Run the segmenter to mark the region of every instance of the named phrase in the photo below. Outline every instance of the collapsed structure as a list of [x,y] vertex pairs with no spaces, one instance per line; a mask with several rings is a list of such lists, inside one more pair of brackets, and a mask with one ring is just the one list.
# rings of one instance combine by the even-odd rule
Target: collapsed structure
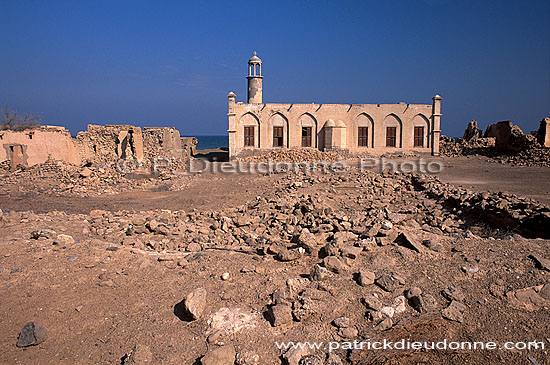
[[130,125],[88,125],[87,131],[82,131],[77,134],[76,138],[72,138],[68,130],[62,127],[52,126],[41,126],[21,131],[5,130],[0,131],[0,161],[7,161],[12,169],[18,166],[31,166],[43,163],[49,159],[75,164],[83,164],[87,163],[104,164],[114,163],[119,160],[133,160],[146,167],[156,158],[170,158],[172,164],[179,165],[191,155],[197,142],[196,138],[190,137],[181,137],[177,129],[170,127],[147,127],[143,128]]
[[236,102],[236,95],[231,91],[228,96],[229,152],[230,158],[256,151],[284,148],[306,148],[322,150],[343,150],[353,152],[384,153],[394,151],[404,151],[429,152],[433,155],[439,155],[439,146],[441,107],[441,99],[439,95],[434,96],[432,104],[408,104],[404,103],[392,104],[302,104],[263,103],[262,96],[263,89],[262,60],[255,54],[248,62],[248,103]]
[[456,139],[444,136],[441,136],[441,155],[446,156],[477,155],[482,155],[494,158],[499,160],[517,165],[540,166],[550,166],[550,118],[546,117],[540,122],[539,129],[528,134],[524,133],[521,128],[510,121],[502,121],[488,126],[484,133],[477,125],[477,121],[473,120],[469,123],[467,128],[464,133],[464,137]]

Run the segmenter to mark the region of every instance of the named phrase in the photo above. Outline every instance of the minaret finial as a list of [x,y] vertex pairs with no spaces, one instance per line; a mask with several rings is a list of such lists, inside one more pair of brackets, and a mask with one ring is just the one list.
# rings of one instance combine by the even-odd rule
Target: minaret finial
[[258,55],[257,54],[256,50],[255,52],[254,50],[254,56]]

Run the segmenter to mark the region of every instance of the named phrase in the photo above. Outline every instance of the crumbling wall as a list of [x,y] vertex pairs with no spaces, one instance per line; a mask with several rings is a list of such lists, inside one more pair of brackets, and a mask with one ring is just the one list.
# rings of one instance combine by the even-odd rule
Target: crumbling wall
[[540,144],[545,147],[550,147],[550,118],[546,117],[540,123],[539,130],[538,128],[537,135],[537,139],[539,143]]
[[77,134],[76,138],[79,149],[80,158],[82,162],[88,162],[109,164],[115,162],[119,159],[135,159],[141,162],[144,157],[143,144],[143,140],[141,128],[129,125],[108,125],[104,126],[98,125],[88,125],[88,129]]
[[8,161],[12,168],[19,166],[31,166],[45,162],[50,155],[53,159],[75,164],[79,163],[79,158],[75,142],[71,137],[70,133],[63,127],[46,126],[41,126],[21,131],[16,131],[6,130],[0,131],[0,161]]
[[488,126],[487,130],[484,135],[484,137],[495,137],[495,148],[497,153],[513,154],[518,153],[529,148],[535,141],[534,137],[529,135],[525,135],[518,125],[514,125],[511,121],[504,121]]
[[170,127],[145,128],[143,132],[140,127],[129,125],[88,125],[87,130],[79,132],[74,140],[65,128],[45,126],[23,131],[0,131],[0,160],[12,168],[19,166],[29,166],[44,163],[49,157],[53,160],[77,164],[112,165],[121,160],[137,161],[140,168],[148,168],[154,165],[156,159],[166,158],[171,170],[185,167],[185,163],[192,153],[196,144],[196,138],[192,137],[181,138],[178,130]]
[[473,139],[480,138],[482,137],[483,132],[482,130],[478,128],[477,122],[476,120],[472,120],[468,125],[468,126],[464,133],[463,138],[464,140],[469,141]]
[[182,148],[183,148],[185,154],[192,156],[196,154],[196,146],[198,143],[198,141],[196,137],[181,137]]

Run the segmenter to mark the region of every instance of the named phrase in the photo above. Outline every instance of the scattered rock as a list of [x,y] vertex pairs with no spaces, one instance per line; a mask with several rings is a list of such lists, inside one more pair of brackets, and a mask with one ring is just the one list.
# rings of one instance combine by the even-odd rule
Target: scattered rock
[[419,294],[421,295],[414,296],[409,299],[409,304],[416,310],[420,313],[424,313],[428,312],[437,308],[437,301],[432,295],[428,294]]
[[298,260],[301,256],[300,252],[296,249],[294,249],[290,250],[286,248],[282,248],[276,255],[276,258],[280,261],[286,262],[291,261]]
[[375,328],[376,329],[380,331],[384,331],[389,329],[393,326],[393,322],[391,318],[387,317],[378,324]]
[[466,306],[463,304],[457,301],[452,301],[450,305],[446,308],[442,310],[442,314],[444,318],[462,323],[464,319],[464,311],[466,310]]
[[452,285],[442,291],[441,293],[444,297],[450,301],[455,301],[460,302],[464,301],[465,297],[461,290],[454,285]]
[[373,310],[378,311],[383,307],[382,303],[376,294],[372,293],[373,294],[369,294],[364,297],[363,296],[363,301],[366,307]]
[[333,323],[336,327],[341,328],[351,327],[350,326],[351,322],[349,318],[347,317],[339,317],[335,319],[334,319]]
[[192,319],[196,320],[196,319],[200,318],[206,306],[207,293],[204,288],[197,288],[187,295],[185,299],[185,309]]
[[373,284],[375,280],[375,274],[372,272],[365,269],[361,268],[358,273],[357,276],[357,280],[358,284],[364,287]]
[[235,361],[236,353],[235,349],[233,345],[226,345],[215,349],[207,353],[201,360],[201,365],[233,365]]
[[300,365],[300,360],[304,357],[308,355],[310,355],[311,350],[307,346],[303,346],[305,347],[303,348],[298,347],[289,349],[283,356],[283,363],[287,365]]
[[461,269],[464,273],[471,274],[475,273],[479,271],[479,267],[470,267],[462,266]]
[[60,234],[54,239],[53,244],[55,245],[59,245],[64,246],[73,244],[75,241],[73,237],[69,235],[64,234]]
[[358,330],[355,328],[351,327],[347,327],[345,328],[340,328],[338,331],[338,335],[344,338],[351,339],[357,338],[358,334]]
[[26,347],[30,346],[37,345],[45,341],[47,337],[47,330],[43,327],[33,322],[29,322],[21,329],[18,340],[16,344],[17,347]]
[[224,281],[226,281],[230,279],[230,274],[228,272],[224,272],[221,276],[221,279]]
[[334,256],[327,256],[324,260],[324,264],[327,269],[333,272],[338,273],[342,273],[345,269],[345,264],[338,257]]
[[538,268],[543,270],[550,271],[550,260],[546,259],[539,255],[535,254],[532,254],[528,256],[535,262]]
[[[544,298],[541,294],[542,289],[548,286],[548,284],[544,285],[541,285],[529,287],[513,291],[507,292],[506,295],[509,300],[511,304],[517,308],[524,309],[528,311],[534,311],[550,304],[550,302]],[[549,289],[547,287],[543,294],[547,295]]]
[[400,277],[393,273],[391,274],[384,274],[374,281],[380,287],[386,291],[391,292],[395,291],[404,282]]
[[269,310],[269,316],[271,320],[271,324],[275,327],[289,324],[293,322],[292,309],[289,305],[279,304],[278,305],[272,306]]
[[405,296],[408,299],[412,299],[410,298],[416,297],[422,294],[422,290],[420,288],[416,287],[413,286],[406,291]]
[[328,269],[317,264],[316,263],[311,271],[310,276],[311,280],[315,280],[317,281],[322,280],[330,276]]
[[248,350],[243,350],[238,353],[237,352],[235,364],[240,365],[260,365],[260,359],[259,355],[252,351]]
[[149,348],[145,345],[137,344],[130,353],[129,353],[124,361],[124,365],[140,365],[151,364],[153,360],[153,356]]
[[395,241],[398,245],[408,248],[419,253],[421,252],[422,248],[421,244],[412,236],[412,234],[404,232],[400,232]]

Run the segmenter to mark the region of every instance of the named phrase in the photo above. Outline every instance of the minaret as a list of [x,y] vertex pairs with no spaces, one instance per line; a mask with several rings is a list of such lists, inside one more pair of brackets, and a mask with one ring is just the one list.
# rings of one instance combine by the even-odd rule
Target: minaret
[[253,56],[248,62],[248,103],[250,104],[255,103],[262,104],[262,81],[263,77],[261,73],[262,73],[262,62],[260,58],[256,55],[255,51]]

